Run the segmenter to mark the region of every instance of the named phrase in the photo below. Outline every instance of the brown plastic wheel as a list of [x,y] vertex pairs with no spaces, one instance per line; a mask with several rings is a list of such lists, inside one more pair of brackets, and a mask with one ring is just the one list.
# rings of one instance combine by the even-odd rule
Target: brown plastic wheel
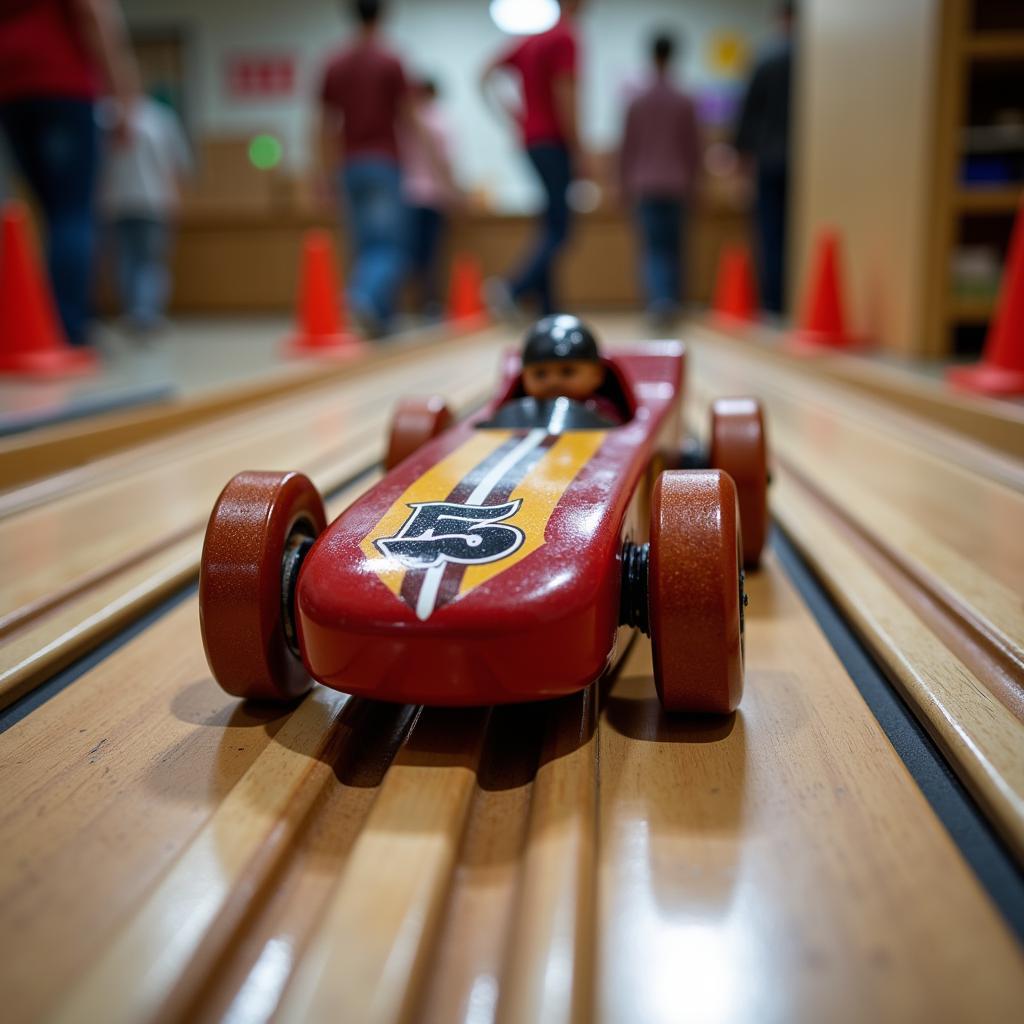
[[649,626],[652,643],[655,680],[661,704],[668,711],[728,714],[739,705],[743,687],[743,584],[740,569],[740,538],[735,487],[731,478],[720,470],[665,471],[656,482],[652,497],[648,587]]
[[286,634],[282,593],[282,572],[286,551],[304,538],[313,539],[327,527],[323,502],[314,484],[301,473],[245,472],[236,475],[220,494],[208,523],[202,556],[199,592],[201,628],[208,663],[217,682],[230,694],[246,699],[289,700],[304,693],[313,685],[299,657],[290,648]]
[[386,470],[390,470],[410,456],[425,443],[440,434],[452,424],[453,418],[443,398],[437,395],[402,398],[393,415],[387,453],[384,464]]
[[723,398],[715,401],[712,406],[709,463],[711,467],[726,471],[736,484],[740,513],[744,565],[752,568],[757,566],[766,540],[769,526],[767,489],[768,485],[768,456],[763,413],[759,402],[752,398]]

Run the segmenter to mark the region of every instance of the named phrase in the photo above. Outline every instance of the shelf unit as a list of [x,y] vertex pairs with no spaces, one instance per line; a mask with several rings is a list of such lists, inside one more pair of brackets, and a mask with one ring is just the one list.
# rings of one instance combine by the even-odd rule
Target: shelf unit
[[926,271],[924,328],[925,354],[942,358],[952,354],[958,329],[972,329],[977,340],[993,313],[996,300],[957,295],[951,288],[951,254],[966,234],[1008,235],[1010,226],[1024,198],[1024,184],[964,184],[961,179],[964,154],[963,131],[968,121],[972,75],[1002,66],[1010,69],[1010,75],[1021,75],[1022,89],[1008,101],[1024,106],[1024,60],[1024,26],[1016,21],[1001,28],[995,26],[1009,6],[986,0],[945,0],[942,6],[941,35],[938,68],[932,225]]
[[962,186],[955,192],[954,201],[957,210],[961,213],[1014,213],[1021,202],[1022,189],[1002,186],[996,187],[984,187],[980,186],[970,187]]

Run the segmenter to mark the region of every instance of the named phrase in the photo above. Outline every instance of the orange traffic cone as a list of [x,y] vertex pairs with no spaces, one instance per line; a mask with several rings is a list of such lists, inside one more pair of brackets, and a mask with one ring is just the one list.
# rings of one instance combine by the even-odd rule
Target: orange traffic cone
[[746,245],[739,244],[726,247],[720,257],[712,305],[713,317],[725,323],[750,322],[757,318],[756,295],[749,251]]
[[30,251],[26,212],[23,204],[12,200],[3,206],[0,246],[0,372],[37,376],[55,376],[93,372],[98,366],[98,359],[92,349],[71,347],[64,338],[47,282],[40,273]]
[[451,322],[456,323],[480,319],[486,312],[482,296],[482,274],[478,260],[471,255],[459,254],[454,259],[451,274],[447,318]]
[[833,231],[825,231],[819,236],[812,273],[812,283],[806,299],[802,323],[792,336],[789,347],[791,351],[802,353],[851,348],[855,343],[846,326],[845,307],[842,294],[838,235]]
[[298,305],[298,330],[286,343],[285,350],[288,355],[343,356],[356,355],[365,349],[363,343],[345,329],[344,313],[340,300],[341,295],[330,236],[325,230],[316,229],[306,232],[303,244],[303,257]]
[[952,368],[948,371],[947,378],[950,384],[957,388],[994,396],[1024,395],[1024,205],[1017,214],[1002,280],[996,313],[988,333],[981,361],[973,366]]

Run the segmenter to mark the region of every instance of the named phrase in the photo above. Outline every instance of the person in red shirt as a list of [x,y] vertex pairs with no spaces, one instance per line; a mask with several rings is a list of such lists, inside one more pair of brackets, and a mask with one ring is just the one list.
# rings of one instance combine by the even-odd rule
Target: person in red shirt
[[498,314],[517,312],[521,299],[535,298],[545,316],[558,310],[553,277],[554,264],[569,235],[571,218],[566,192],[582,159],[577,123],[578,48],[573,20],[583,4],[581,0],[562,0],[560,20],[549,31],[524,39],[496,57],[485,69],[481,84],[486,98],[493,98],[492,81],[502,71],[513,73],[519,80],[522,100],[521,111],[502,110],[518,122],[524,148],[546,194],[546,207],[540,221],[539,237],[524,264],[510,280],[488,281],[487,300]]
[[694,194],[699,170],[701,146],[695,106],[691,99],[672,81],[670,69],[676,45],[672,37],[663,33],[654,38],[651,49],[654,77],[650,84],[632,100],[627,112],[620,152],[621,194],[634,205],[642,252],[642,273],[648,312],[656,327],[669,327],[678,313],[681,301],[687,215]]
[[320,87],[322,164],[331,174],[348,215],[353,259],[349,279],[349,305],[353,315],[366,334],[374,338],[389,331],[405,269],[404,220],[398,141],[401,122],[413,122],[408,82],[400,60],[381,43],[378,30],[383,11],[381,0],[357,0],[353,10],[360,27],[357,39],[329,61]]
[[15,162],[41,206],[47,225],[48,268],[58,309],[68,340],[74,345],[86,345],[90,306],[90,290],[97,224],[93,210],[99,160],[99,137],[94,111],[97,96],[105,87],[117,101],[125,125],[138,90],[138,76],[116,0],[0,0],[0,125],[8,141]]

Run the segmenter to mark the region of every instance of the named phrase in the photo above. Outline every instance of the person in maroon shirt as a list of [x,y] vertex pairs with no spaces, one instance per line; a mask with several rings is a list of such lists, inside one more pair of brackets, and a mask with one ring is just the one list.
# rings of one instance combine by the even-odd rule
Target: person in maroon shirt
[[0,0],[0,123],[16,163],[39,202],[47,224],[48,268],[58,309],[68,340],[77,346],[87,342],[91,278],[97,225],[93,208],[99,160],[99,140],[94,111],[97,95],[105,87],[118,102],[125,125],[138,88],[138,77],[116,0]]
[[354,317],[368,336],[379,336],[389,330],[405,269],[404,242],[404,215],[398,145],[399,123],[413,120],[408,82],[400,60],[381,43],[378,30],[384,7],[380,0],[358,0],[353,9],[360,28],[356,41],[329,60],[320,88],[322,165],[331,172],[348,216],[353,259],[349,280],[349,304]]
[[650,84],[632,100],[627,112],[620,152],[620,173],[622,194],[634,206],[642,253],[642,275],[649,315],[658,327],[669,326],[678,313],[683,289],[683,256],[688,215],[697,182],[701,149],[698,123],[693,102],[671,79],[670,68],[676,45],[672,37],[661,33],[654,39],[651,49],[654,77]]
[[582,6],[582,0],[561,0],[561,18],[549,31],[524,39],[496,57],[484,70],[481,84],[486,99],[493,101],[492,81],[500,71],[511,72],[519,78],[522,101],[521,110],[514,111],[502,106],[503,112],[518,123],[523,145],[546,194],[546,207],[540,221],[539,237],[525,262],[509,281],[496,279],[488,282],[486,299],[495,311],[502,315],[517,313],[521,299],[534,298],[545,316],[557,310],[553,276],[555,262],[569,235],[571,218],[566,192],[582,161],[577,122],[578,49],[573,18]]

